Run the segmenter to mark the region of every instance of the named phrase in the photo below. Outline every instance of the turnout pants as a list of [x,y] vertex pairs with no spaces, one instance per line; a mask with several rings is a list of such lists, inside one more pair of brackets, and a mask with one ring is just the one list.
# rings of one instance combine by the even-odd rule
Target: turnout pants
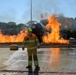
[[[28,53],[28,66],[32,66],[32,59],[34,60],[34,65],[35,65],[35,67],[39,66],[39,63],[38,64],[37,49],[33,49],[33,50],[27,50],[27,53]],[[33,57],[33,58],[32,58]]]

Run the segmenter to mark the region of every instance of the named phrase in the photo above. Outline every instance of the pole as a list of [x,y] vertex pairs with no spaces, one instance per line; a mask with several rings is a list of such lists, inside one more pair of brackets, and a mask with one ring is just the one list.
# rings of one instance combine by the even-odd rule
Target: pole
[[32,20],[32,0],[31,1],[31,8],[30,6],[31,10],[31,22]]

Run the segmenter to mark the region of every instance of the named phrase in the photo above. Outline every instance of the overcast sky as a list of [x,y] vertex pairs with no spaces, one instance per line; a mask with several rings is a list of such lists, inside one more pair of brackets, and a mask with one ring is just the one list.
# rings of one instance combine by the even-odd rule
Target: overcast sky
[[[76,0],[32,0],[32,5],[33,5],[32,8],[33,16],[33,20],[39,21],[43,18],[41,18],[41,14],[46,14],[47,12],[48,15],[55,14],[59,14],[63,15],[67,17],[70,17],[75,18],[76,16]],[[24,24],[28,22],[29,20],[30,22],[30,2],[31,0],[0,0],[0,22],[6,22],[13,21],[17,23],[24,23]]]

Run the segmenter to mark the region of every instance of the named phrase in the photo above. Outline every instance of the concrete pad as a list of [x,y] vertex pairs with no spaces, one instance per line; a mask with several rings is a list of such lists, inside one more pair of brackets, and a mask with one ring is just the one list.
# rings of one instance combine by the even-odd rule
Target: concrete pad
[[[74,52],[74,51],[76,48],[71,48],[73,49],[69,48],[39,48],[38,50],[38,54],[39,64],[41,68],[40,72],[41,71],[50,72],[64,71],[62,70],[67,71],[75,71],[76,67],[76,62],[75,64],[76,60],[76,55],[75,54],[71,55],[70,53]],[[22,51],[20,47],[18,51],[16,51],[12,52],[12,53],[8,59],[9,60],[4,61],[4,64],[6,67],[2,69],[13,70],[24,70],[22,71],[26,70],[27,62],[28,62],[27,59],[27,52],[25,48],[25,51]],[[8,53],[10,52],[8,51],[7,51]],[[33,67],[34,69],[34,64]]]
[[3,64],[7,59],[8,61],[10,54],[11,56],[14,51],[10,51],[9,48],[0,48],[0,69],[4,68],[5,67],[7,66]]

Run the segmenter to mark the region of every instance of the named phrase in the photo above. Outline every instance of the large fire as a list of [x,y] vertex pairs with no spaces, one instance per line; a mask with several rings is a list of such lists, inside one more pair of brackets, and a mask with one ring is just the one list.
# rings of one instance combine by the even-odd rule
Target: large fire
[[[48,25],[47,23],[46,28],[47,30],[51,29],[51,32],[46,35],[44,35],[42,39],[44,43],[67,43],[68,45],[69,41],[67,40],[61,39],[60,36],[60,27],[61,25],[55,17],[55,15],[54,15],[50,16],[50,18],[48,20]],[[24,38],[25,37],[27,32],[27,28],[23,29],[18,35],[3,35],[0,31],[0,43],[16,43],[14,42],[18,43],[16,42],[22,42]]]
[[47,30],[51,29],[51,32],[46,35],[42,36],[44,37],[42,38],[44,43],[67,43],[68,45],[69,41],[67,40],[61,39],[60,36],[60,27],[61,25],[55,17],[55,15],[51,15],[48,19],[48,25],[47,23],[46,28]]
[[25,37],[27,32],[27,28],[23,29],[18,35],[3,35],[0,31],[0,43],[16,43],[14,42],[18,43],[16,42],[22,42],[24,38]]

